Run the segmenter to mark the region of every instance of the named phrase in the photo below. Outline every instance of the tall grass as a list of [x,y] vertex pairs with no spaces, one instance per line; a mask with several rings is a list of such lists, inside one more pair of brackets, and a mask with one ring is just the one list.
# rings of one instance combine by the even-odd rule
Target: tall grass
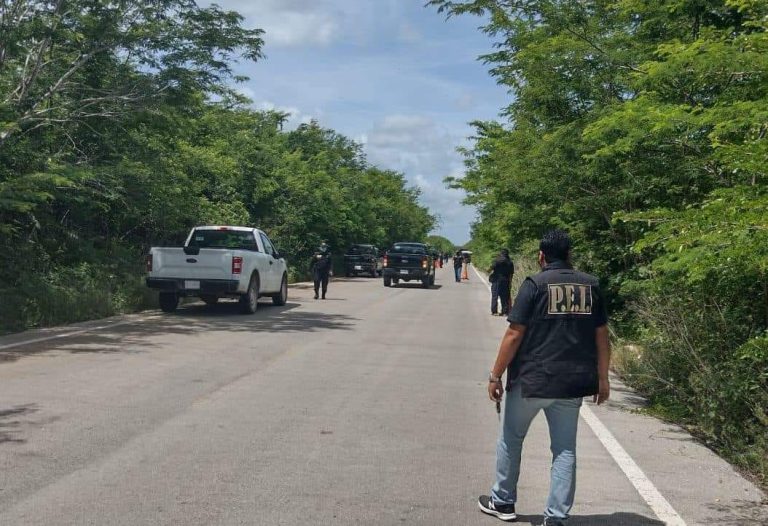
[[0,333],[15,332],[31,328],[57,325],[105,317],[117,314],[136,311],[153,305],[153,294],[144,285],[144,273],[140,267],[118,268],[114,265],[82,263],[74,267],[55,268],[45,273],[31,273],[23,275],[15,284],[0,286]]

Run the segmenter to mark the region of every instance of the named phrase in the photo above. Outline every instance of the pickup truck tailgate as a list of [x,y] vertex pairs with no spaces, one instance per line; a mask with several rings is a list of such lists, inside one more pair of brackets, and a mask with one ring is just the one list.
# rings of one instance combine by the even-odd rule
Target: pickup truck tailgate
[[156,278],[211,279],[232,280],[232,272],[231,274],[233,251],[229,250],[215,249],[200,249],[197,255],[187,255],[182,248],[153,248],[152,252],[153,260],[153,267],[149,277]]
[[427,256],[402,253],[390,253],[388,262],[390,267],[395,268],[412,268],[421,267],[423,259]]

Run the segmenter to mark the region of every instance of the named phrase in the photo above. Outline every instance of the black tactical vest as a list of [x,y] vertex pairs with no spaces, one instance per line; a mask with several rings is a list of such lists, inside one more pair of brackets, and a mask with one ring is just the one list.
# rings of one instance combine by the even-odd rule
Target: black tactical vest
[[599,312],[601,297],[598,286],[598,280],[593,276],[574,270],[567,262],[554,262],[546,266],[542,272],[527,279],[532,281],[536,289],[533,302],[533,310],[520,348],[508,371],[508,388],[515,382],[521,383],[522,397],[541,398],[574,398],[592,395],[598,393],[597,354],[595,332],[595,318]]

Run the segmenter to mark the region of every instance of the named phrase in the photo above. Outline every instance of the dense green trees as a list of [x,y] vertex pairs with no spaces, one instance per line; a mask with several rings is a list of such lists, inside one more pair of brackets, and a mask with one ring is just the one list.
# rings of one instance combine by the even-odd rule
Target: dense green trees
[[542,0],[431,1],[445,14],[490,14],[485,30],[497,39],[498,49],[484,57],[499,83],[508,87],[513,97],[507,109],[508,123],[478,122],[474,148],[467,152],[468,175],[451,183],[467,191],[469,202],[478,206],[480,217],[474,228],[474,248],[488,251],[504,245],[521,250],[548,228],[566,226],[576,238],[580,265],[603,276],[612,299],[614,318],[623,335],[640,343],[623,363],[631,379],[652,396],[652,402],[697,427],[703,437],[764,476],[768,473],[768,418],[764,409],[768,406],[768,268],[766,170],[768,158],[768,3],[749,0]]
[[419,202],[419,191],[408,186],[402,174],[369,166],[356,143],[313,122],[292,131],[282,131],[287,116],[276,112],[253,112],[233,89],[232,62],[237,57],[252,61],[261,58],[261,31],[244,29],[240,15],[214,7],[200,8],[191,0],[128,1],[72,0],[14,0],[0,4],[0,298],[0,332],[82,319],[139,307],[147,298],[142,282],[142,255],[151,244],[179,243],[193,224],[224,223],[257,225],[268,230],[297,273],[313,247],[323,238],[340,250],[351,242],[372,242],[383,246],[398,238],[423,239],[435,220]]
[[426,242],[428,244],[434,248],[441,253],[450,255],[454,253],[456,249],[456,247],[453,242],[446,238],[442,236],[436,235],[431,235],[427,237]]

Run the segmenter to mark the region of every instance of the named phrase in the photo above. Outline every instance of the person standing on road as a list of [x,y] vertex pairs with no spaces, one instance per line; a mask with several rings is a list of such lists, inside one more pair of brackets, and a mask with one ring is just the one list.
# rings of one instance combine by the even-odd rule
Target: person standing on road
[[501,315],[507,315],[509,311],[511,299],[511,282],[514,272],[514,265],[509,256],[509,251],[506,249],[502,249],[497,258],[493,261],[489,275],[489,280],[491,284],[491,314],[496,316],[498,309],[498,303],[501,302]]
[[455,281],[460,284],[461,281],[461,276],[463,265],[464,258],[461,250],[460,249],[456,251],[453,257],[453,263],[455,275]]
[[509,326],[501,342],[495,362],[489,376],[488,393],[491,400],[499,404],[505,390],[500,376],[507,370],[503,420],[497,445],[496,480],[490,495],[481,495],[478,503],[481,511],[505,521],[516,520],[517,489],[523,441],[534,417],[543,409],[548,423],[553,458],[549,494],[544,513],[544,526],[564,526],[574,501],[576,478],[576,440],[579,409],[585,396],[593,396],[593,401],[600,404],[608,400],[610,393],[608,374],[611,350],[608,335],[606,309],[597,279],[590,275],[574,270],[570,262],[571,241],[567,233],[561,230],[553,230],[544,235],[540,244],[539,263],[543,271],[526,279],[522,285],[508,317]]
[[469,266],[471,263],[471,254],[465,251],[462,252],[463,258],[463,263],[461,279],[464,280],[469,280],[469,276],[468,272]]
[[326,295],[328,287],[332,265],[330,247],[324,241],[313,255],[310,265],[310,270],[312,271],[314,284],[314,299],[318,299],[321,291],[322,293],[322,299],[326,299]]

